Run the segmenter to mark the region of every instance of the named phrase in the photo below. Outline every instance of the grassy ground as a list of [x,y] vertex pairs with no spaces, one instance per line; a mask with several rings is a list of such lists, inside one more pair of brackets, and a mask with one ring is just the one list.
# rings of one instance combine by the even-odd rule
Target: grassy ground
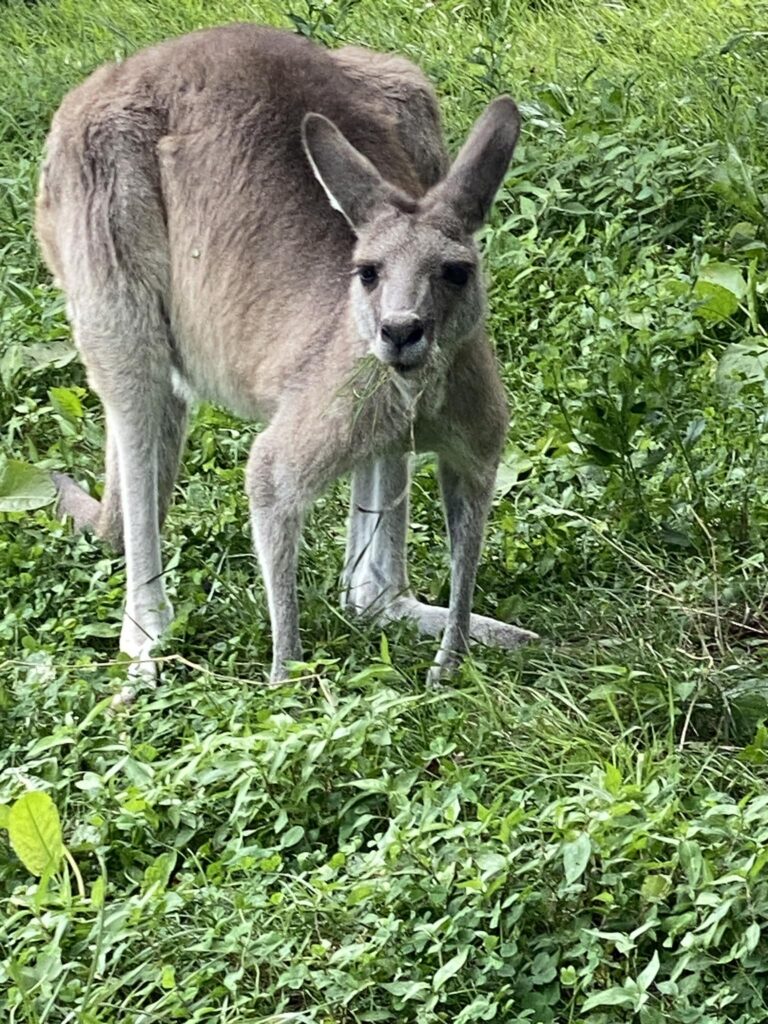
[[[490,95],[509,89],[527,113],[525,137],[484,241],[492,276],[492,325],[515,413],[475,605],[540,631],[544,641],[513,658],[479,648],[455,687],[427,693],[422,680],[433,649],[401,628],[387,634],[348,621],[335,609],[346,491],[343,483],[318,504],[306,533],[300,574],[308,678],[275,690],[263,685],[269,645],[264,597],[250,558],[241,470],[253,429],[209,408],[197,415],[165,543],[171,594],[177,613],[162,689],[142,695],[127,717],[111,716],[108,699],[126,670],[114,660],[123,588],[123,563],[43,510],[0,516],[0,804],[41,788],[54,798],[77,872],[67,866],[40,887],[0,836],[0,1008],[13,1024],[159,1024],[163,1022],[531,1022],[743,1024],[768,1018],[768,839],[765,538],[768,534],[768,423],[766,419],[768,52],[764,4],[707,0],[402,2],[51,1],[0,3],[0,453],[38,467],[67,469],[98,490],[103,436],[100,409],[72,355],[62,303],[40,263],[31,232],[31,203],[44,132],[61,95],[97,65],[171,33],[244,17],[294,27],[332,45],[348,40],[400,51],[418,60],[437,84],[450,137],[457,140]],[[444,599],[448,576],[433,478],[427,464],[418,470],[412,539],[413,576],[426,598]]]

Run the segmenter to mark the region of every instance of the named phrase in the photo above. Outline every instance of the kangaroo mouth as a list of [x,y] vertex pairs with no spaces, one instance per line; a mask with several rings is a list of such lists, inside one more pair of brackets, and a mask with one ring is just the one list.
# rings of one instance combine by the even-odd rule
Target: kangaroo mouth
[[384,360],[396,373],[405,377],[410,376],[423,368],[429,360],[430,350],[428,346],[425,345],[417,350],[408,349],[395,353],[387,353],[388,357]]
[[423,367],[424,363],[423,360],[416,363],[395,363],[391,364],[393,369],[400,375],[406,377],[411,376]]

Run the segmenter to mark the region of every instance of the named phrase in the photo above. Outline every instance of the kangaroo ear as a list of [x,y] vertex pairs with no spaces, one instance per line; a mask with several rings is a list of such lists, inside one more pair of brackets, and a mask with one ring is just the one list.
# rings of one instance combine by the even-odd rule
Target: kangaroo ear
[[308,113],[302,121],[302,138],[305,151],[314,173],[325,191],[333,208],[341,212],[355,231],[371,219],[382,206],[398,198],[401,193],[385,181],[371,162],[350,143],[333,122],[320,114]]
[[518,138],[521,120],[517,107],[510,97],[502,96],[492,102],[477,121],[444,180],[430,192],[430,200],[448,205],[459,217],[468,232],[475,232],[484,223],[490,211],[495,196],[504,178]]

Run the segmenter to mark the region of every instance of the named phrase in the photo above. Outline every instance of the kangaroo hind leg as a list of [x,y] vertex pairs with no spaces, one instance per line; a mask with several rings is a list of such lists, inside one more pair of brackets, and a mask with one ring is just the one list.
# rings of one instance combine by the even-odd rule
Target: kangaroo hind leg
[[160,548],[160,523],[168,503],[179,455],[185,415],[183,403],[174,395],[171,383],[170,347],[164,318],[152,315],[145,304],[135,309],[123,296],[119,308],[112,307],[107,316],[105,302],[98,325],[82,321],[76,325],[79,344],[89,371],[90,380],[105,406],[108,438],[108,477],[97,526],[114,537],[122,535],[126,562],[126,602],[120,641],[121,650],[140,663],[143,674],[155,674],[149,659],[150,650],[172,619],[172,610],[165,591]]

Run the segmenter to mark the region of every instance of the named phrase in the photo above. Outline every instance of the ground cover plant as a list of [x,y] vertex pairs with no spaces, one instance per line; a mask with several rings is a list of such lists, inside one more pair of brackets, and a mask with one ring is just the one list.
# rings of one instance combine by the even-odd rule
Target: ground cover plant
[[[768,534],[767,384],[768,41],[765,4],[706,0],[605,2],[334,0],[144,3],[134,0],[0,1],[0,802],[0,1012],[13,1024],[453,1022],[746,1024],[768,1016],[768,834],[765,538]],[[104,424],[72,349],[62,303],[40,262],[30,228],[36,173],[47,124],[63,93],[96,66],[170,34],[236,19],[268,21],[336,45],[354,41],[414,57],[437,84],[450,139],[458,140],[490,96],[510,90],[526,114],[525,134],[483,241],[492,278],[490,319],[514,414],[474,607],[536,629],[543,641],[513,656],[478,648],[454,685],[427,691],[423,681],[434,647],[400,627],[386,636],[336,610],[347,488],[342,482],[319,503],[308,525],[300,566],[306,663],[288,685],[265,686],[269,647],[265,601],[250,555],[242,466],[255,428],[205,406],[197,412],[165,537],[168,582],[177,617],[164,649],[163,685],[117,715],[109,707],[126,667],[115,656],[124,580],[121,559],[54,517],[45,473],[63,468],[99,492]],[[432,473],[426,460],[417,467],[411,543],[414,582],[427,600],[445,599],[447,564]]]

